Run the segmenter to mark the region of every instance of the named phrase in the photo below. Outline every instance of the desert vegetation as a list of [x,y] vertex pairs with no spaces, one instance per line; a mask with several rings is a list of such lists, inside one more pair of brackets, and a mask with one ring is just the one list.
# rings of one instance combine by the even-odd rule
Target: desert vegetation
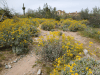
[[[0,24],[0,52],[5,52],[5,48],[6,49],[9,49],[7,50],[6,51],[10,51],[10,54],[20,55],[25,54],[26,56],[29,51],[30,53],[30,45],[35,45],[34,49],[38,48],[37,49],[36,54],[41,56],[41,61],[39,62],[38,60],[38,64],[40,63],[41,64],[42,63],[46,71],[46,75],[99,75],[100,73],[100,62],[92,57],[92,54],[95,54],[99,59],[100,61],[100,57],[98,53],[100,49],[100,48],[93,47],[98,51],[95,52],[93,48],[92,49],[94,43],[90,41],[88,41],[88,45],[84,46],[86,45],[80,42],[82,41],[78,41],[73,38],[75,37],[70,36],[66,36],[66,32],[71,32],[76,33],[76,32],[83,36],[88,37],[94,39],[99,43],[100,43],[100,28],[99,30],[100,22],[100,9],[96,7],[95,7],[91,13],[87,13],[90,11],[88,9],[82,10],[84,9],[81,10],[80,15],[76,16],[76,19],[74,16],[70,17],[58,16],[56,13],[56,8],[50,9],[47,4],[44,4],[44,8],[42,9],[39,7],[37,12],[34,11],[30,9],[27,11],[26,16],[19,15],[15,15],[11,16],[10,12],[9,15],[6,14],[7,10],[0,9],[0,14],[3,19],[1,19]],[[1,64],[2,61],[6,59],[6,58],[4,55],[4,53],[0,53],[0,70],[2,70],[3,64]],[[88,51],[88,54],[90,54],[90,58],[89,56],[88,58],[84,52],[84,50]],[[51,65],[48,67],[45,65],[49,65],[47,64],[43,64],[45,62],[46,63],[50,63],[53,65],[48,64]],[[37,43],[34,42],[36,41],[32,39],[37,38]],[[6,13],[5,17],[1,15],[4,13]],[[37,64],[36,64],[32,66],[33,68],[38,65]],[[42,36],[42,32],[45,32],[45,37],[44,34]],[[46,33],[48,32],[49,34]],[[10,18],[9,16],[10,14]]]

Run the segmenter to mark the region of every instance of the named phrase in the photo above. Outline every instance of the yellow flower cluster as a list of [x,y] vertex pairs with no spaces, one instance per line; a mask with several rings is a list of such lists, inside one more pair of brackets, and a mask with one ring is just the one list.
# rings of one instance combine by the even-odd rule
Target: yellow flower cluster
[[50,32],[50,30],[55,28],[55,23],[51,21],[48,20],[48,21],[43,22],[41,28],[44,30],[49,30]]
[[30,19],[26,18],[23,18],[23,19],[15,17],[12,19],[7,19],[0,23],[0,40],[1,44],[0,42],[0,47],[7,46],[5,45],[12,46],[12,42],[20,45],[21,43],[23,45],[29,43],[27,42],[31,42],[27,39],[30,39],[31,36],[28,35],[30,35],[38,33],[38,29],[37,31],[35,27],[34,29],[32,26],[37,27],[39,26],[39,23],[37,19],[28,18]]
[[89,21],[85,20],[78,21],[70,19],[65,19],[67,20],[62,20],[59,22],[59,26],[60,24],[62,28],[63,26],[65,29],[65,27],[69,29],[71,31],[85,30],[83,29],[87,28],[86,25],[88,22]]
[[[50,34],[45,37],[42,37],[44,36],[39,37],[39,46],[43,46],[42,47],[45,45],[44,40],[46,42],[47,41],[51,42],[52,45],[52,41],[57,40],[62,40],[60,41],[62,44],[62,50],[65,52],[64,55],[56,59],[55,62],[54,67],[55,67],[52,73],[49,74],[52,75],[61,75],[60,71],[63,70],[65,71],[67,65],[69,68],[71,69],[69,70],[71,74],[72,75],[78,75],[78,73],[74,73],[74,70],[71,70],[74,68],[72,67],[76,65],[74,62],[72,65],[66,64],[66,62],[72,59],[74,60],[75,59],[80,60],[81,58],[81,57],[77,55],[82,52],[83,48],[83,44],[81,43],[76,43],[73,37],[71,36],[65,36],[65,34],[62,34],[62,36],[59,36],[59,31],[53,31],[55,32],[50,32]],[[74,55],[74,59],[73,57]]]

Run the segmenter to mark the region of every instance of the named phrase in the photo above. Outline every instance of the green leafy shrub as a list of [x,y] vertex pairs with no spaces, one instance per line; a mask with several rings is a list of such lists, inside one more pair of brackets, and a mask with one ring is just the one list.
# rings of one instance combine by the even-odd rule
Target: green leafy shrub
[[69,29],[68,30],[68,25],[65,25],[62,27],[63,31],[68,31]]
[[55,19],[56,21],[60,21],[60,17],[58,16],[56,16]]
[[67,19],[63,21],[62,23],[63,27],[65,24],[68,28],[70,26],[73,21],[74,20]]
[[[67,54],[65,55],[71,59],[75,56],[80,52],[83,50],[82,44],[79,44],[75,42],[73,38],[69,36],[67,37],[63,34],[60,32],[53,31],[55,32],[50,32],[50,35],[46,36],[47,37],[44,41],[42,36],[42,39],[40,36],[39,42],[39,46],[42,46],[42,55],[44,60],[54,61],[55,59],[61,56],[65,53]],[[66,62],[68,61],[67,59]],[[74,51],[75,50],[77,51]]]
[[96,39],[99,43],[100,41],[100,31],[94,28],[89,27],[87,28],[83,31],[80,31],[79,33],[84,36]]
[[43,30],[47,30],[50,31],[50,30],[55,28],[55,24],[53,22],[47,21],[45,22],[43,22],[41,27]]
[[[73,61],[73,63],[69,63],[70,66],[71,66],[71,67],[66,66],[65,71],[62,70],[62,75],[70,75],[70,74],[74,74],[77,73],[77,75],[91,75],[91,74],[98,75],[100,74],[100,67],[99,67],[100,63],[99,63],[92,58],[81,58],[81,60],[75,60],[75,61]],[[72,69],[73,72],[70,72],[70,69]],[[73,63],[74,63],[74,66],[73,66]],[[72,67],[72,68],[71,67]]]
[[45,61],[54,61],[54,60],[62,55],[61,44],[60,45],[59,40],[55,40],[51,43],[49,39],[48,41],[43,42],[45,43],[45,44],[42,49],[42,54],[41,54],[43,57]]
[[14,53],[19,54],[25,53],[28,52],[28,47],[29,43],[33,43],[32,42],[31,36],[33,36],[31,35],[38,36],[39,32],[39,30],[37,30],[37,28],[33,25],[29,25],[24,23],[27,22],[25,20],[21,20],[21,23],[20,21],[16,22],[13,21],[15,20],[10,19],[12,20],[7,19],[9,20],[6,20],[1,23],[0,34],[0,47],[7,47],[11,46]]
[[86,28],[87,28],[85,24],[81,24],[80,22],[74,22],[68,27],[70,31],[75,31],[73,32],[80,31],[81,31],[85,29]]

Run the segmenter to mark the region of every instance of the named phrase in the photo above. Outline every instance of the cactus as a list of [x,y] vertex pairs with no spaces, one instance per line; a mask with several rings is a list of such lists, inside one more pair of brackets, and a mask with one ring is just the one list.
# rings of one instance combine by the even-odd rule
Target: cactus
[[23,8],[22,6],[24,17],[25,15],[25,11],[24,2],[23,4]]

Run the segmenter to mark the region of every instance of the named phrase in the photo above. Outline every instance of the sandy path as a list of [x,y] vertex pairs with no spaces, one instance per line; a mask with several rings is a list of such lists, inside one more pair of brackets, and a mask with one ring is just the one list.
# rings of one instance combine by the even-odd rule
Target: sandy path
[[16,63],[13,64],[11,69],[5,69],[0,75],[30,75],[28,74],[36,75],[37,71],[39,68],[37,65],[35,68],[32,68],[32,67],[35,63],[36,59],[37,61],[37,56],[33,53],[31,54],[29,54],[24,57]]

